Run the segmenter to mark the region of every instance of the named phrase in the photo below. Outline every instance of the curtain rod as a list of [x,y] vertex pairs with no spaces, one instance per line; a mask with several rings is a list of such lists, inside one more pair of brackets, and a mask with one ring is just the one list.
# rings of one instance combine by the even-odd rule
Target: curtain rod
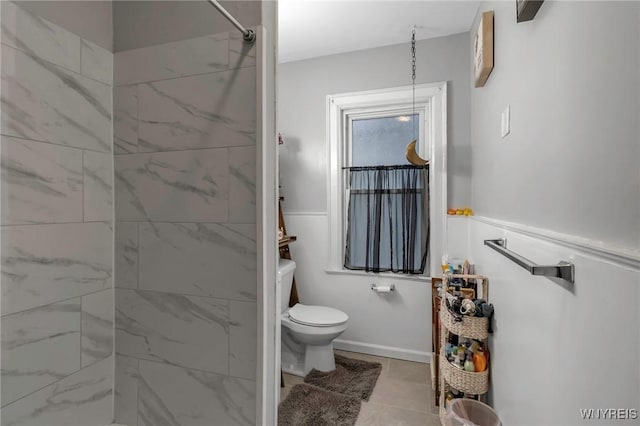
[[379,170],[387,170],[410,169],[425,169],[429,167],[429,164],[419,166],[417,165],[400,165],[378,166],[347,166],[341,168],[344,170],[360,171]]
[[251,43],[255,43],[256,36],[254,31],[250,29],[247,29],[238,22],[217,0],[208,0],[223,16],[233,24],[236,28],[242,32],[244,41]]

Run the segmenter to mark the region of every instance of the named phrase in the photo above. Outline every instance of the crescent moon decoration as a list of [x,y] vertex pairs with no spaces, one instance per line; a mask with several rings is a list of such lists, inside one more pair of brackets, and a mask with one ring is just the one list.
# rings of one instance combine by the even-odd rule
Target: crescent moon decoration
[[429,160],[425,160],[418,155],[416,151],[416,140],[412,140],[407,146],[406,151],[406,157],[409,162],[414,165],[419,166],[423,166],[429,164]]

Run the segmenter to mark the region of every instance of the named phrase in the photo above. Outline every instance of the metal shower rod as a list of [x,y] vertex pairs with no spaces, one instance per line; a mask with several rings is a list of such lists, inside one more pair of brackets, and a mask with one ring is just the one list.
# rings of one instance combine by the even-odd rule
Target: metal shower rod
[[233,24],[236,28],[242,32],[244,41],[251,43],[255,42],[256,36],[254,31],[246,28],[239,23],[217,0],[208,0],[223,16]]

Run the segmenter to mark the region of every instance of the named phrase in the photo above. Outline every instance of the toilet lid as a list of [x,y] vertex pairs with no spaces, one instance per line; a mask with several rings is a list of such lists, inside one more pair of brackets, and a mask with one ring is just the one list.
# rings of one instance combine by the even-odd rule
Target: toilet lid
[[297,304],[289,309],[289,318],[293,321],[300,324],[314,326],[329,326],[338,325],[344,323],[348,320],[347,314],[339,310],[329,307]]

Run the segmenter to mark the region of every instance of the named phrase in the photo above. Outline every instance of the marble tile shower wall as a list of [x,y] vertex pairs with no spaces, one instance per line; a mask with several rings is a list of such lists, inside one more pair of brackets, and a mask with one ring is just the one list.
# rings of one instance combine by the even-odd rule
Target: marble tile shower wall
[[2,1],[1,66],[1,173],[2,177],[1,238],[1,387],[1,426],[71,425],[78,426],[109,424],[113,417],[113,317],[114,303],[113,276],[112,93],[112,54],[66,30],[24,11],[11,2]]
[[115,421],[129,426],[184,425],[255,425],[256,317],[256,207],[255,203],[256,139],[256,83],[255,50],[233,32],[208,36],[116,53],[114,61],[115,249],[116,325]]

